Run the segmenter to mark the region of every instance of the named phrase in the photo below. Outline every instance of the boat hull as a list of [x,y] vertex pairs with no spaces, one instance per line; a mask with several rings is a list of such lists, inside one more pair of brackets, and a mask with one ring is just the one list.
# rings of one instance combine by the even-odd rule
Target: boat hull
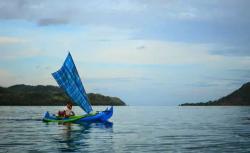
[[74,116],[67,118],[60,118],[54,115],[49,114],[49,112],[46,112],[43,118],[43,121],[46,122],[53,122],[64,123],[68,123],[68,122],[80,124],[86,122],[105,122],[109,120],[109,118],[111,118],[113,114],[113,107],[109,108],[108,110],[108,108],[104,111],[102,111],[94,113],[86,114],[87,115]]

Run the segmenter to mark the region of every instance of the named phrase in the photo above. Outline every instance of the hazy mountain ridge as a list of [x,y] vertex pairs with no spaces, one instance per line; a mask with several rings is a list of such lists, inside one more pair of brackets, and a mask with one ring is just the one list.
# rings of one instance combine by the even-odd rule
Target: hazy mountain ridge
[[182,106],[250,106],[250,82],[243,84],[241,87],[230,94],[217,100],[213,101],[206,102],[194,103],[186,103],[179,105]]
[[[0,105],[21,105],[40,106],[44,106],[65,105],[67,101],[71,101],[70,100],[66,94],[59,87],[50,85],[45,86],[41,85],[34,86],[21,84],[22,85],[17,85],[11,86],[7,88],[3,87],[0,87]],[[90,101],[92,105],[107,105],[122,106],[126,105],[122,100],[116,97],[105,96],[100,94],[90,93],[88,95]]]

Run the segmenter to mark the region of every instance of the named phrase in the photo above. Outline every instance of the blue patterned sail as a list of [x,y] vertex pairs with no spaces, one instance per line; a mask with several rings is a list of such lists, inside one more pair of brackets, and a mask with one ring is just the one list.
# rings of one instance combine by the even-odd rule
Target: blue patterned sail
[[76,68],[72,57],[70,52],[64,62],[63,66],[57,71],[53,73],[52,74],[52,75],[57,82],[60,87],[61,88],[62,88],[71,99],[74,103],[81,107],[86,113],[90,113],[92,111],[92,107],[91,106],[88,98],[82,83]]

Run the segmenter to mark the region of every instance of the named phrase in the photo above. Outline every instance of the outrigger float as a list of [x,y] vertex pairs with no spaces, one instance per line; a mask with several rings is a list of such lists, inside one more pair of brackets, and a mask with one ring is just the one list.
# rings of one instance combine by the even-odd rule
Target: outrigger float
[[70,53],[68,53],[68,55],[64,62],[63,66],[57,71],[53,73],[52,74],[52,75],[57,82],[61,89],[63,89],[65,93],[69,96],[73,103],[74,103],[84,110],[86,113],[82,115],[71,116],[66,118],[57,116],[48,112],[46,112],[43,118],[44,123],[45,122],[51,122],[66,123],[70,122],[79,124],[87,122],[105,122],[109,120],[109,118],[111,118],[113,114],[113,106],[110,107],[103,111],[93,111],[92,107],[90,103],[87,95],[81,80],[78,73],[72,57]]

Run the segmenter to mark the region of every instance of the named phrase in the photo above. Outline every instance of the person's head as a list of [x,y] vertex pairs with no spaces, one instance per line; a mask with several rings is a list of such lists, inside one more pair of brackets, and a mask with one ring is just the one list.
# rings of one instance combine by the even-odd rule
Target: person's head
[[73,104],[70,102],[67,103],[67,108],[72,109]]

